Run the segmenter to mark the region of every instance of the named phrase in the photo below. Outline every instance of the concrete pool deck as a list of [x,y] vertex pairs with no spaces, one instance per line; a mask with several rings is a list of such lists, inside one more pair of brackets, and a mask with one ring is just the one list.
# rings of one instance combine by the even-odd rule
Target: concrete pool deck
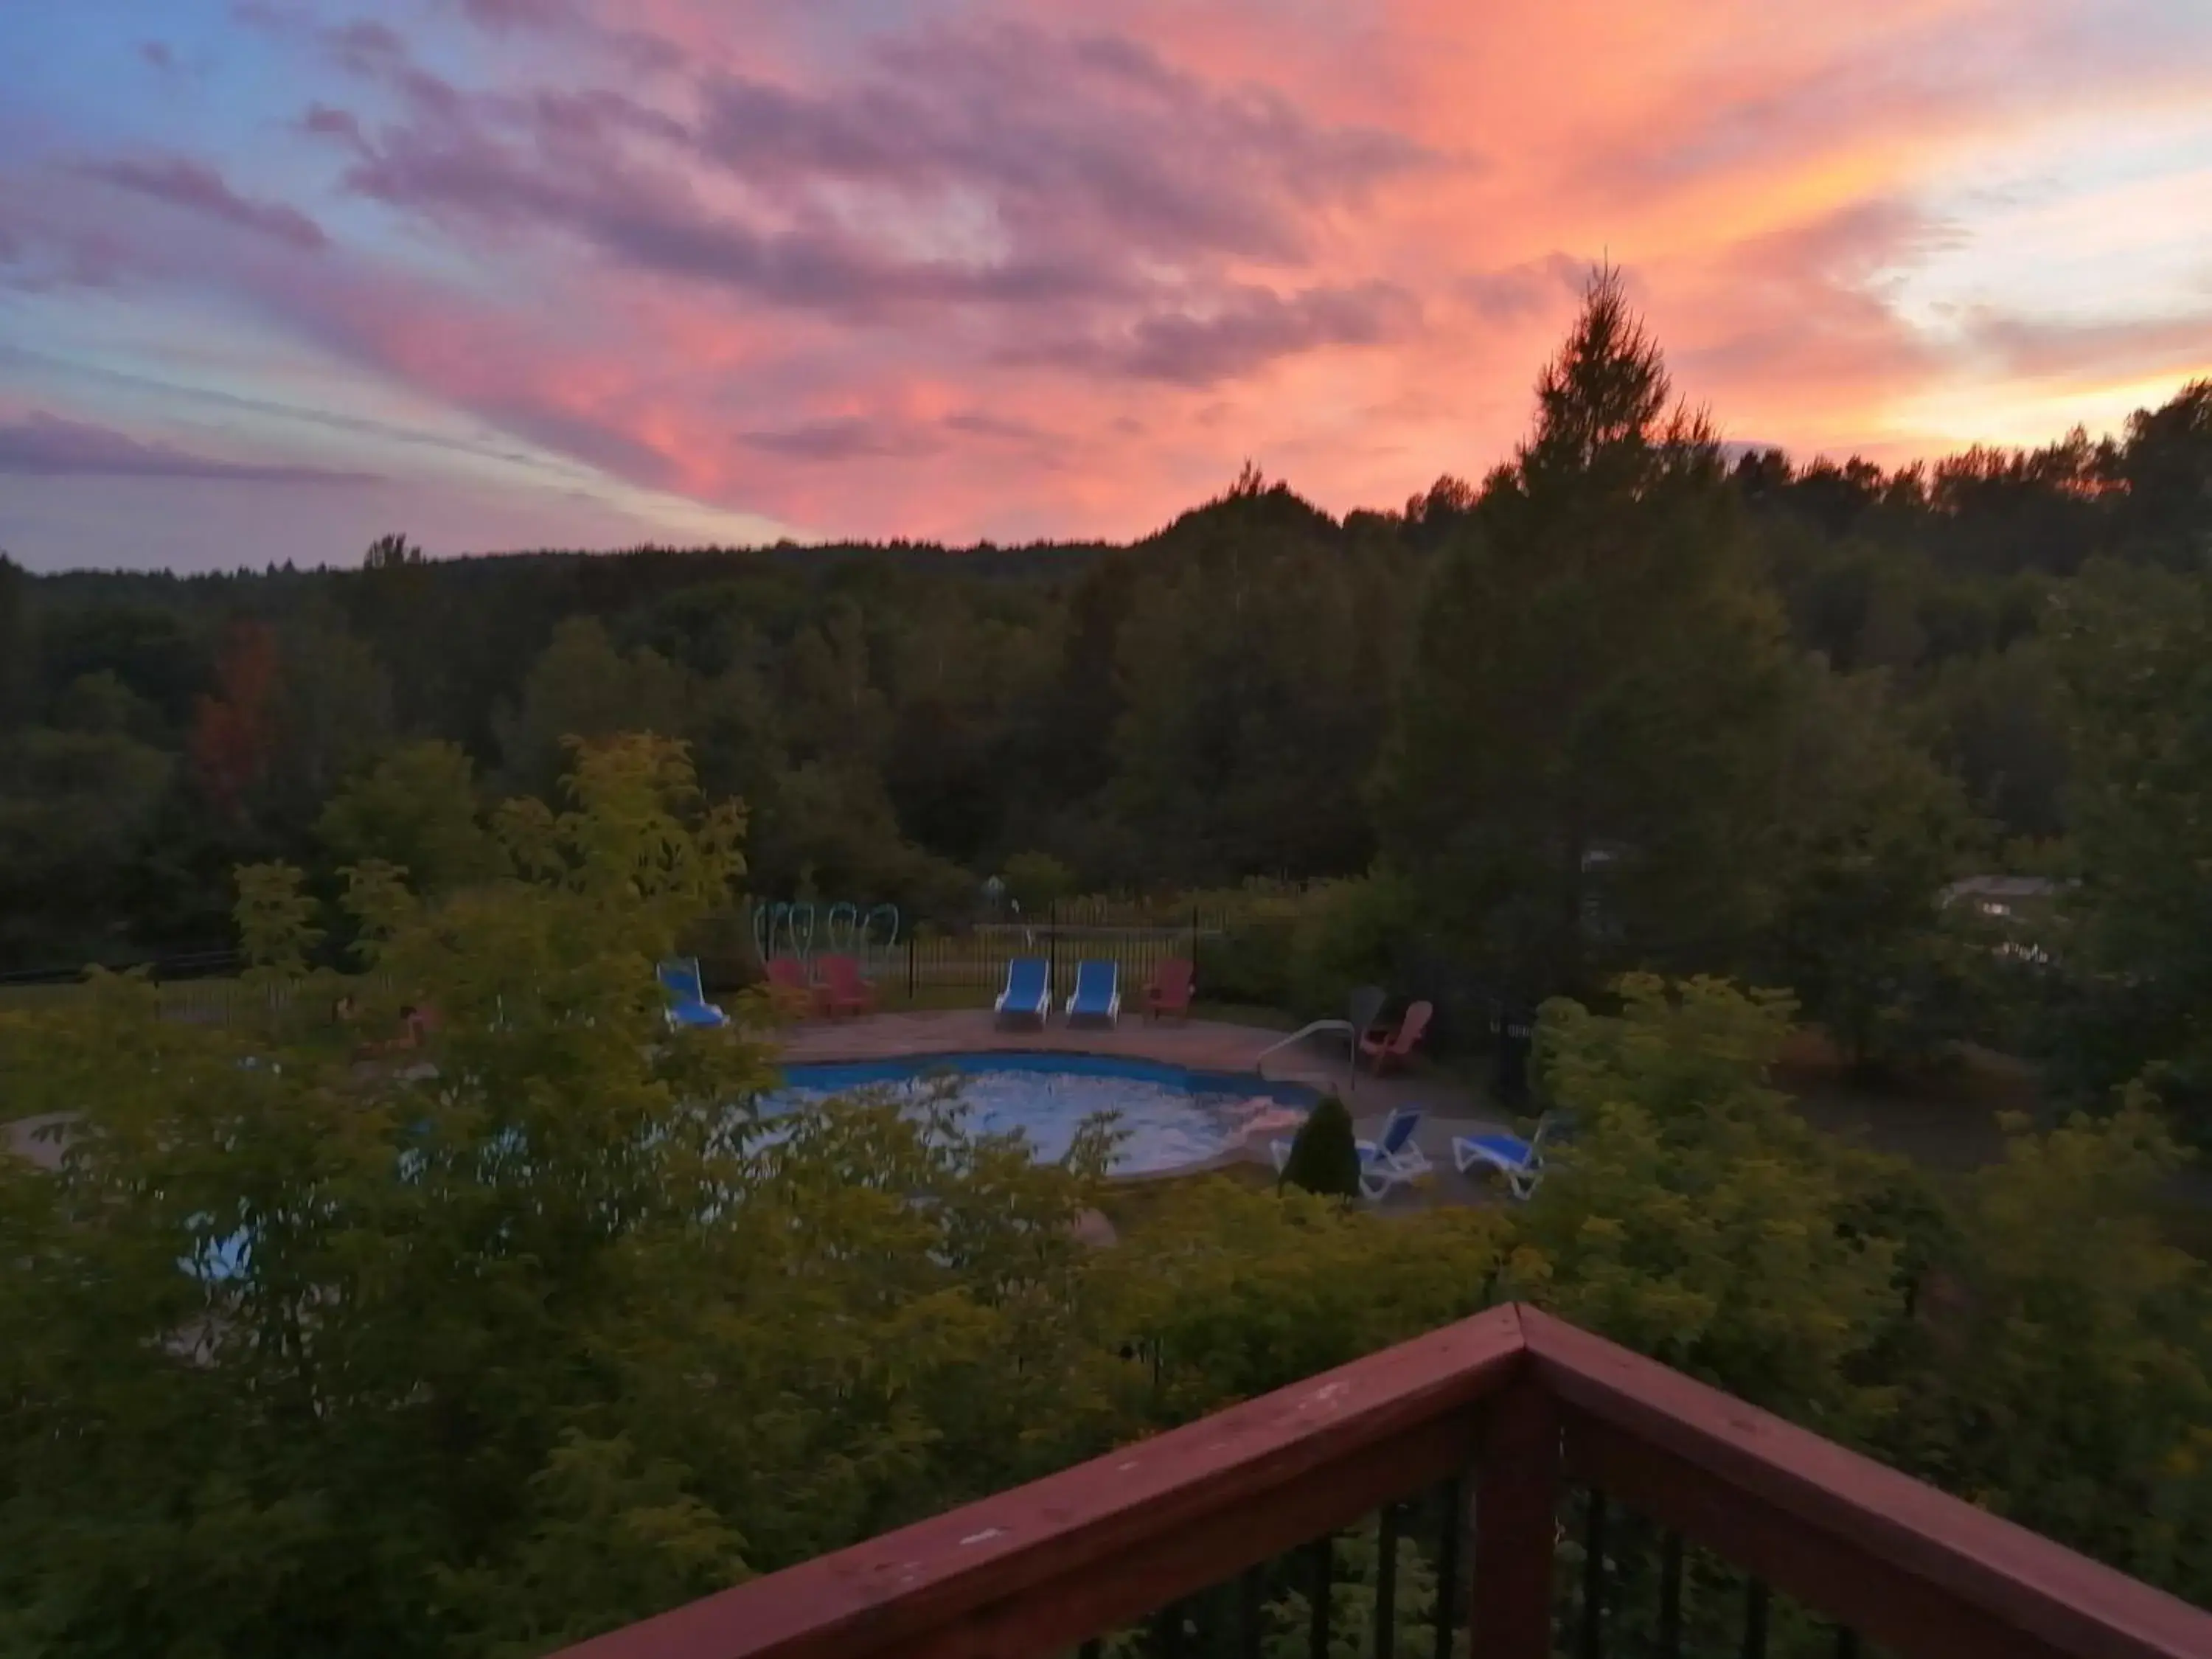
[[[782,1060],[792,1065],[876,1060],[948,1054],[1062,1053],[1153,1060],[1205,1072],[1252,1073],[1260,1057],[1289,1034],[1278,1030],[1201,1019],[1152,1022],[1125,1012],[1118,1025],[1069,1027],[1056,1018],[1041,1030],[1033,1024],[1001,1026],[988,1009],[877,1013],[836,1021],[810,1020],[785,1026],[773,1035]],[[1269,1079],[1338,1092],[1352,1112],[1357,1134],[1371,1139],[1398,1106],[1419,1106],[1424,1113],[1415,1139],[1437,1171],[1425,1189],[1395,1188],[1379,1208],[1422,1207],[1438,1202],[1496,1202],[1499,1191],[1493,1184],[1461,1176],[1451,1166],[1451,1137],[1508,1127],[1457,1080],[1432,1076],[1349,1074],[1341,1034],[1309,1039],[1267,1058],[1264,1075]],[[1229,1164],[1269,1164],[1268,1136],[1261,1136],[1176,1176]]]

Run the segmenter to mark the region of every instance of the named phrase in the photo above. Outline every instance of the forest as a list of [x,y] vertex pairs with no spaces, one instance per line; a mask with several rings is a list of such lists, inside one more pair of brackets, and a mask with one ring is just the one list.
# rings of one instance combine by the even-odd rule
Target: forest
[[[1659,349],[1604,276],[1539,384],[1528,438],[1478,485],[1447,477],[1399,510],[1332,520],[1258,472],[1130,547],[780,549],[431,560],[386,536],[359,568],[194,578],[0,573],[0,915],[9,965],[27,972],[226,949],[249,994],[228,1022],[167,1018],[145,975],[93,971],[70,991],[0,1000],[0,1099],[66,1141],[50,1160],[0,1159],[0,1655],[532,1655],[1041,1474],[1511,1297],[1532,1302],[2183,1595],[2212,1597],[2212,1267],[2173,1240],[2156,1203],[2211,1128],[2212,382],[2133,417],[2123,436],[1893,469],[1727,452],[1704,416],[1674,402]],[[745,896],[878,898],[953,928],[995,875],[1033,906],[1084,893],[1210,897],[1230,920],[1200,967],[1209,995],[1300,1011],[1368,976],[1437,998],[1443,1048],[1478,1046],[1490,1005],[1540,1001],[1537,1093],[1574,1136],[1532,1201],[1391,1213],[1221,1179],[1109,1183],[1112,1122],[1091,1122],[1063,1162],[973,1129],[951,1097],[915,1113],[863,1096],[757,1133],[775,1053],[757,1024],[670,1036],[651,963],[716,933]],[[1801,1022],[1865,1069],[1931,1064],[1969,1037],[2036,1062],[2050,1109],[1982,1170],[1942,1173],[1818,1132],[1772,1079]],[[370,1027],[428,1003],[444,1018],[428,1068],[356,1051],[342,1008]],[[1683,1618],[1702,1651],[1734,1641],[1743,1583],[1695,1562]],[[1354,1655],[1377,1545],[1352,1534],[1331,1650]],[[1607,1558],[1626,1650],[1642,1650],[1650,1552]],[[2015,915],[1944,899],[1962,877],[2037,876],[2042,902]],[[1769,1652],[1834,1652],[1832,1632],[1778,1603]],[[1304,1650],[1296,1586],[1269,1579],[1270,1653]],[[1400,1603],[1417,1623],[1437,1567],[1404,1539]],[[1077,1236],[1093,1210],[1120,1230],[1111,1249]]]
[[[1322,1004],[1346,979],[1380,974],[1438,1000],[1448,1043],[1492,1001],[1591,993],[1623,969],[1723,972],[1790,988],[1856,1060],[1913,1054],[1958,1035],[2058,1045],[2061,1073],[2094,1093],[2156,1062],[2179,1095],[2197,1089],[2187,1030],[2207,908],[2191,834],[2212,539],[2212,383],[2197,382],[2098,441],[2078,430],[2033,452],[1982,449],[1897,468],[1726,450],[1705,419],[1673,404],[1662,353],[1603,272],[1572,334],[1541,375],[1530,437],[1477,485],[1449,475],[1398,509],[1329,517],[1249,465],[1226,491],[1133,545],[803,547],[426,559],[398,535],[379,538],[361,568],[201,576],[27,573],[0,558],[0,974],[35,976],[224,949],[234,866],[277,857],[300,863],[327,893],[351,859],[392,854],[431,885],[458,878],[421,803],[456,786],[482,799],[551,791],[565,737],[647,730],[686,740],[705,792],[746,804],[752,894],[897,902],[913,923],[957,925],[994,873],[1028,893],[1303,892],[1316,972],[1268,978],[1269,949],[1227,952],[1220,968],[1249,1000]],[[2067,947],[2036,976],[1979,972],[1991,953],[1936,896],[1955,878],[2036,874],[2059,885]]]

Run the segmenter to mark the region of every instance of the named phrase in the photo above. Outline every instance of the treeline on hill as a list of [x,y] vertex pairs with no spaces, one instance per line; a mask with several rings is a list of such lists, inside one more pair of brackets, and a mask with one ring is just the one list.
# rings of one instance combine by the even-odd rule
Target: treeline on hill
[[386,536],[358,569],[191,577],[27,574],[0,561],[0,970],[133,959],[223,942],[234,866],[284,857],[320,873],[374,853],[438,881],[434,801],[457,780],[486,796],[552,790],[567,736],[650,730],[688,740],[707,794],[748,803],[750,891],[895,902],[921,919],[963,914],[983,878],[1020,860],[1081,890],[1184,890],[1338,878],[1328,951],[1353,969],[1433,981],[1449,1009],[1595,989],[1624,968],[1739,972],[1790,987],[1862,1057],[1958,1024],[1961,951],[1934,896],[1960,874],[2011,868],[2075,878],[2072,1000],[2099,1009],[2100,1073],[2181,1047],[2201,900],[2189,841],[2212,520],[2212,382],[2132,417],[2123,437],[1883,468],[1725,451],[1670,395],[1659,353],[1604,276],[1540,386],[1531,437],[1478,486],[1447,476],[1400,511],[1329,516],[1257,472],[1138,544],[953,550],[913,546],[526,555],[434,562]]

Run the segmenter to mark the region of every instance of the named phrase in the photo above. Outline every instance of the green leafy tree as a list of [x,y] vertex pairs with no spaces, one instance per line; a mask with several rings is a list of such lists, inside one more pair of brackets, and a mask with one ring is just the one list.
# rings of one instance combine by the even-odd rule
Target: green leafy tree
[[111,670],[102,670],[76,678],[54,698],[51,721],[57,729],[93,734],[128,736],[143,743],[158,746],[163,734],[159,711],[125,684]]
[[1925,1055],[1943,1038],[1963,1035],[1972,984],[1971,952],[1986,945],[1946,922],[1940,894],[1964,870],[1972,825],[1958,783],[1902,734],[1879,677],[1834,678],[1815,670],[1803,676],[1785,785],[1792,807],[1778,839],[1778,888],[1771,930],[1771,968],[1854,1066]]
[[171,730],[179,733],[191,723],[196,696],[210,687],[212,665],[209,638],[181,609],[166,606],[135,594],[129,598],[104,596],[40,617],[35,629],[35,664],[45,696],[51,696],[87,674],[112,672],[125,686],[158,708]]
[[1279,486],[1240,490],[1179,520],[1145,549],[1148,580],[1136,591],[1117,637],[1115,673],[1121,710],[1114,735],[1115,777],[1101,804],[1124,830],[1116,877],[1134,883],[1341,873],[1364,866],[1372,850],[1371,826],[1353,786],[1373,768],[1404,611],[1401,566],[1389,548],[1354,550],[1311,506]]
[[1520,1288],[1571,1320],[1742,1397],[1850,1440],[1871,1432],[1886,1402],[1865,1380],[1864,1359],[1904,1316],[1899,1243],[1856,1225],[1864,1193],[1842,1150],[1819,1135],[1764,1079],[1790,1026],[1791,1003],[1778,993],[1743,993],[1723,981],[1698,978],[1672,986],[1653,975],[1627,975],[1618,987],[1622,1012],[1603,1016],[1563,1000],[1545,1006],[1538,1032],[1544,1086],[1555,1109],[1571,1115],[1575,1133],[1527,1209],[1526,1243],[1534,1254],[1516,1279]]
[[2069,895],[2048,1034],[2059,1084],[2089,1099],[2136,1077],[2149,1084],[2197,1139],[2212,1127],[2212,1049],[2201,1014],[2212,995],[2212,575],[2099,568],[2054,608],[2055,647],[2069,696],[2070,855],[2080,882]]
[[562,739],[571,736],[605,738],[624,732],[655,732],[678,738],[688,734],[694,685],[684,670],[647,647],[619,652],[597,619],[580,617],[562,621],[522,681],[518,703],[495,722],[501,756],[512,783],[534,793],[550,793],[563,763]]
[[25,718],[32,682],[32,633],[27,617],[27,592],[29,580],[22,568],[0,549],[0,733],[4,733]]
[[457,744],[425,740],[398,746],[332,797],[317,822],[317,838],[340,864],[380,858],[403,868],[416,892],[430,896],[479,881],[503,868],[500,850],[481,820],[472,761]]
[[1066,865],[1048,853],[1025,852],[1014,854],[1005,862],[1004,878],[1009,896],[1026,911],[1041,913],[1057,902],[1073,896],[1076,888],[1074,876]]
[[1113,1351],[1133,1347],[1136,1393],[1124,1401],[1127,1429],[1173,1426],[1241,1399],[1254,1397],[1481,1310],[1497,1301],[1516,1237],[1514,1218],[1499,1210],[1452,1205],[1411,1214],[1382,1214],[1330,1194],[1253,1189],[1216,1176],[1170,1185],[1113,1250],[1101,1251],[1090,1265],[1091,1295],[1083,1311]]
[[1315,1018],[1341,1013],[1352,989],[1362,984],[1389,984],[1401,943],[1416,931],[1417,898],[1407,882],[1386,868],[1364,877],[1315,884],[1301,895],[1289,944],[1290,994],[1296,1011]]
[[848,599],[832,601],[820,623],[802,628],[793,638],[785,660],[782,706],[793,754],[801,761],[859,757],[872,764],[878,759],[886,725],[886,702],[878,683],[867,621],[860,607]]
[[383,664],[369,644],[323,617],[289,630],[278,644],[278,678],[270,713],[269,799],[263,810],[279,814],[289,835],[308,825],[334,790],[391,743],[394,730],[393,687]]
[[2182,1154],[2140,1091],[2104,1122],[2081,1117],[2045,1136],[2016,1126],[2006,1160],[1972,1178],[1958,1212],[1958,1249],[1947,1256],[1931,1310],[1928,1368],[1915,1377],[1907,1407],[1924,1434],[1915,1457],[1923,1472],[1960,1495],[2202,1604],[2212,1596],[2212,1268],[2161,1239],[2157,1212]]
[[[374,966],[372,1018],[417,1000],[444,1016],[428,1047],[404,1066],[352,1066],[313,1043],[161,1019],[143,983],[106,979],[88,1000],[0,1022],[0,1073],[12,1108],[69,1120],[59,1170],[0,1159],[0,1377],[11,1409],[0,1430],[0,1595],[9,1644],[32,1650],[374,1654],[536,1652],[1101,1449],[1140,1402],[1079,1313],[1088,1254],[1071,1224],[1097,1200],[1109,1142],[1095,1130],[1062,1166],[1036,1166],[1024,1144],[969,1133],[952,1104],[914,1116],[879,1103],[827,1108],[770,1136],[744,1104],[769,1079],[763,1052],[738,1032],[666,1032],[649,963],[740,874],[738,812],[700,801],[679,745],[635,739],[576,746],[562,810],[529,801],[502,816],[516,876],[415,904],[388,867],[356,866],[351,891]],[[272,969],[295,967],[310,927],[295,872],[246,872],[243,931]]]
[[1924,743],[1964,784],[1975,811],[2014,836],[2041,839],[2057,836],[2064,827],[2069,759],[2060,682],[2047,641],[2028,638],[1999,652],[1947,661],[1917,700],[1913,720]]
[[174,757],[122,732],[68,730],[32,726],[0,737],[0,948],[28,965],[50,966],[101,957],[127,947],[126,921],[117,914],[116,896],[131,888],[133,873],[177,770]]
[[2109,469],[2125,489],[2118,500],[2133,553],[2179,569],[2202,568],[2212,547],[2212,377],[2191,380],[2157,410],[2136,410],[2127,418],[2126,440]]
[[880,775],[857,763],[842,760],[804,763],[777,780],[759,806],[758,868],[763,891],[824,896],[859,895],[871,900],[895,902],[913,915],[942,915],[956,911],[975,892],[975,878],[951,863],[916,847],[903,836]]
[[315,921],[316,903],[305,890],[303,873],[295,867],[278,864],[241,866],[236,873],[239,896],[234,914],[241,953],[249,965],[249,975],[258,975],[273,983],[299,978],[307,971],[308,957],[324,935]]

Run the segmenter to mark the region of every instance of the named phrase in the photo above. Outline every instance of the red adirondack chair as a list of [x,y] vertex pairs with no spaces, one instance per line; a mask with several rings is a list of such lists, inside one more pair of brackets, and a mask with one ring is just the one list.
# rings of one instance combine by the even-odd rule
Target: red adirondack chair
[[801,1018],[812,1012],[817,1003],[817,988],[810,982],[805,964],[793,957],[778,955],[767,963],[768,993],[771,1004],[781,1013]]
[[857,960],[849,955],[831,955],[820,959],[825,982],[820,987],[823,1008],[832,1018],[842,1014],[866,1014],[876,1008],[876,988],[861,975]]
[[1423,1036],[1433,1012],[1431,1003],[1419,1000],[1409,1006],[1396,1031],[1383,1036],[1363,1035],[1360,1040],[1360,1053],[1367,1058],[1378,1076],[1402,1064]]
[[1194,966],[1188,959],[1170,958],[1159,962],[1145,994],[1147,1018],[1171,1016],[1188,1019],[1194,994]]

